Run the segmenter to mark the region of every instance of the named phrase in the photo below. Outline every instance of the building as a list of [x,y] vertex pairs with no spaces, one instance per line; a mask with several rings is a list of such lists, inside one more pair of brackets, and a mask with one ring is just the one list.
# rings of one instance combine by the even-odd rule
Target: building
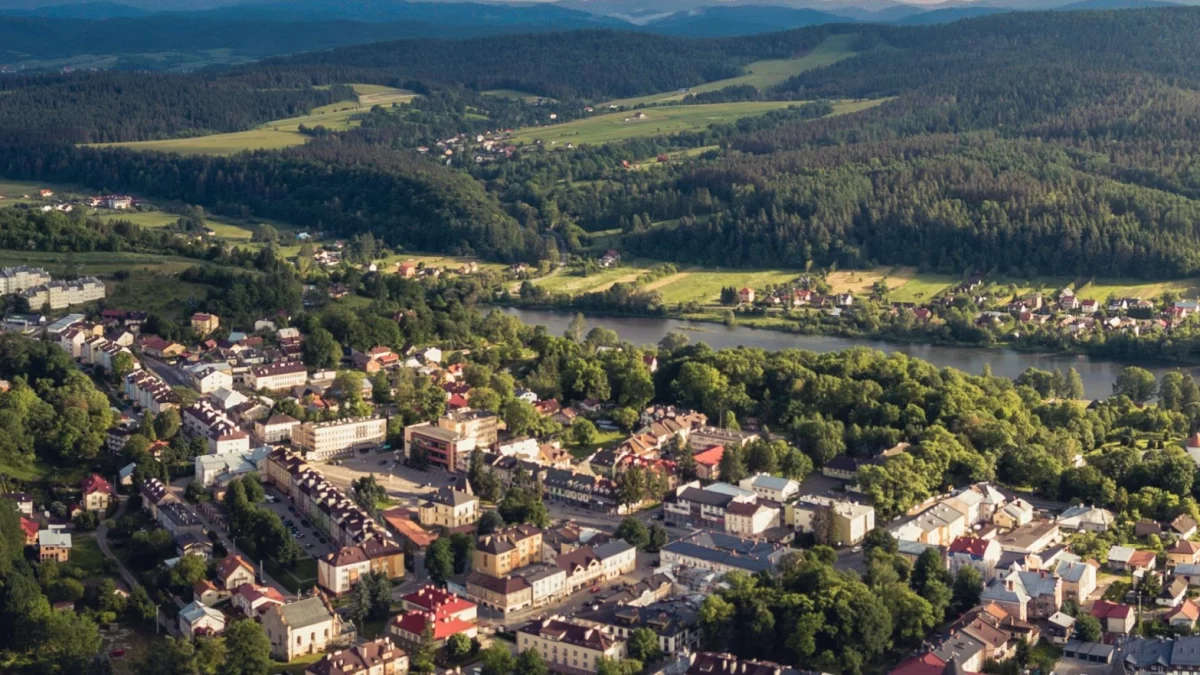
[[739,482],[739,486],[744,489],[751,490],[761,498],[781,503],[789,502],[799,494],[800,485],[797,481],[769,475],[770,474],[761,473],[754,476],[746,478]]
[[955,575],[964,567],[973,567],[978,571],[985,582],[994,576],[1002,553],[1000,545],[995,540],[987,540],[977,537],[963,536],[955,539],[948,548],[947,559],[950,572]]
[[409,657],[405,651],[395,646],[389,638],[383,637],[332,652],[326,655],[320,660],[306,668],[305,675],[404,675],[409,669]]
[[263,475],[270,450],[267,446],[227,452],[220,454],[201,455],[195,458],[195,481],[203,487],[207,488],[217,485],[224,485],[236,478],[251,473]]
[[681,598],[654,602],[640,606],[624,603],[607,602],[592,611],[585,610],[575,616],[580,623],[605,627],[617,637],[627,639],[632,631],[639,628],[649,628],[658,636],[659,646],[665,655],[673,656],[681,654],[688,650],[694,651],[698,645],[700,634],[697,605],[690,599]]
[[567,592],[567,580],[566,571],[556,564],[539,564],[521,570],[521,576],[531,585],[531,602],[534,607],[539,607],[557,601],[566,596]]
[[504,577],[514,570],[542,561],[542,550],[543,532],[538,528],[529,524],[520,524],[478,538],[472,558],[472,569],[493,577]]
[[308,372],[306,367],[303,363],[295,362],[278,362],[271,364],[250,368],[245,377],[246,385],[249,389],[256,390],[280,391],[303,386],[308,382]]
[[104,513],[108,509],[113,499],[114,491],[110,483],[98,474],[93,473],[82,481],[82,500],[81,507],[88,511]]
[[467,439],[474,439],[476,447],[485,448],[497,445],[500,418],[495,414],[487,411],[468,408],[452,411],[439,418],[437,424],[440,428],[454,432],[458,438]]
[[20,294],[28,301],[30,307],[36,309],[48,305],[53,310],[65,309],[69,306],[103,299],[106,293],[105,284],[95,277],[85,277],[74,281],[54,281],[30,288]]
[[1175,544],[1166,550],[1166,563],[1167,567],[1173,567],[1183,564],[1195,564],[1200,562],[1200,544],[1187,539],[1178,539]]
[[451,529],[474,523],[479,519],[479,500],[471,493],[466,481],[462,481],[461,489],[454,487],[443,487],[432,493],[420,505],[418,515],[419,523],[426,527],[444,527]]
[[478,634],[477,622],[478,608],[475,603],[465,600],[454,594],[433,586],[426,586],[402,597],[403,614],[393,618],[387,630],[401,645],[410,647],[421,643],[421,636],[428,622],[434,621],[434,642],[439,649],[451,635],[461,633],[473,639]]
[[1061,529],[1071,531],[1094,532],[1105,532],[1112,527],[1115,521],[1115,517],[1111,511],[1091,506],[1080,505],[1069,508],[1060,515],[1057,521]]
[[1093,604],[1091,611],[1092,616],[1098,619],[1106,632],[1123,635],[1129,634],[1136,622],[1136,616],[1133,607],[1126,605],[1109,602],[1105,600],[1100,600]]
[[222,454],[232,452],[248,452],[250,448],[250,437],[230,418],[206,399],[201,399],[184,409],[181,416],[183,431],[190,436],[204,438],[208,444],[210,454]]
[[636,567],[636,548],[623,540],[615,539],[606,543],[593,547],[592,551],[600,562],[601,570],[601,579],[606,580],[612,580],[622,575],[633,572]]
[[218,329],[220,321],[218,316],[210,313],[194,313],[190,319],[190,325],[193,331],[198,335],[202,337],[209,335]]
[[478,441],[476,437],[460,435],[456,430],[429,423],[422,423],[405,427],[405,453],[410,458],[424,456],[430,464],[448,471],[457,471],[477,448]]
[[1011,615],[1023,621],[1029,621],[1047,618],[1058,612],[1062,605],[1063,587],[1061,580],[1048,571],[1015,571],[1000,579],[996,579],[986,585],[981,596],[982,602],[994,602]]
[[125,376],[123,383],[124,394],[138,407],[151,412],[156,415],[170,408],[177,408],[180,400],[177,394],[163,381],[155,375],[147,370],[137,370]]
[[997,537],[996,541],[1000,544],[1003,551],[1031,554],[1039,553],[1062,540],[1062,533],[1057,523],[1046,521],[1038,521],[1025,524],[1012,531]]
[[31,288],[48,284],[52,281],[52,277],[43,269],[22,266],[0,268],[0,295],[18,294]]
[[1082,561],[1063,560],[1058,563],[1054,573],[1063,581],[1063,598],[1075,601],[1078,605],[1082,606],[1097,586],[1096,569],[1093,565]]
[[381,573],[393,580],[403,578],[405,570],[403,550],[393,542],[377,539],[370,539],[359,545],[343,548],[318,559],[318,585],[323,589],[335,595],[340,595],[351,591],[363,577],[373,573]]
[[56,529],[45,529],[38,532],[37,546],[38,561],[54,560],[61,563],[65,563],[69,560],[72,548],[72,538],[70,533]]
[[780,544],[740,538],[713,532],[695,534],[687,538],[674,541],[664,546],[660,552],[661,565],[665,567],[691,567],[724,574],[734,570],[752,574],[763,571],[774,571],[779,560],[788,552],[788,548]]
[[255,569],[251,564],[239,555],[231,555],[224,558],[217,566],[216,574],[219,584],[224,590],[231,591],[244,584],[254,584],[256,580]]
[[261,586],[250,583],[244,583],[235,588],[231,595],[231,604],[246,616],[252,618],[257,618],[271,606],[286,604],[286,599],[275,588],[268,586]]
[[39,537],[39,524],[23,515],[19,516],[21,528],[24,536],[24,542],[26,546],[32,546],[37,544]]
[[718,480],[720,477],[719,465],[724,453],[724,445],[714,445],[707,448],[695,454],[693,457],[696,467],[697,476],[703,480]]
[[261,616],[261,621],[271,645],[271,655],[285,662],[305,654],[313,654],[325,651],[330,647],[340,644],[345,639],[340,619],[326,599],[319,594],[293,602],[269,607]]
[[521,653],[531,649],[538,651],[551,670],[572,675],[582,675],[597,672],[597,662],[601,659],[621,661],[627,654],[626,641],[604,628],[592,626],[560,616],[554,616],[525,625],[517,631],[517,652]]
[[208,394],[221,389],[232,389],[234,383],[231,367],[225,363],[205,363],[185,368],[192,386],[202,394]]
[[817,496],[805,496],[793,504],[786,505],[785,510],[791,514],[789,522],[799,532],[813,532],[819,527],[828,528],[824,536],[828,536],[829,543],[841,546],[859,544],[875,526],[875,512],[872,506],[847,500],[841,500]]
[[1030,524],[1034,517],[1034,509],[1032,505],[1023,499],[1017,498],[997,510],[993,517],[993,523],[1000,527],[1008,529],[1015,529]]
[[223,633],[226,623],[224,615],[219,611],[203,604],[198,601],[194,601],[178,611],[178,624],[180,632],[185,636],[202,635],[213,635]]
[[264,445],[280,443],[287,443],[291,441],[294,431],[301,423],[296,419],[284,414],[275,414],[264,420],[256,421],[254,425],[254,435],[257,442]]
[[965,514],[951,505],[944,502],[939,502],[895,530],[894,534],[898,539],[945,547],[950,545],[955,539],[965,534],[968,526]]
[[468,597],[486,607],[492,608],[505,614],[526,609],[532,605],[532,586],[524,577],[515,575],[498,577],[476,570],[470,573],[466,580],[466,588]]
[[33,516],[34,503],[32,498],[29,494],[21,492],[8,493],[0,494],[0,497],[12,503],[20,514],[27,516]]
[[310,460],[323,461],[353,453],[357,449],[382,444],[386,439],[387,420],[382,417],[371,417],[353,418],[315,423],[305,423],[294,428],[292,441]]

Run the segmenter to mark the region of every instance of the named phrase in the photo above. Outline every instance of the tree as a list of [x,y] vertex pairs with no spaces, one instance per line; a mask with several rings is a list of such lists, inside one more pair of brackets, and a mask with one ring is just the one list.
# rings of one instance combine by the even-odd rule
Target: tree
[[379,484],[373,473],[355,480],[351,484],[353,501],[372,515],[378,511],[378,504],[387,500],[387,490]]
[[1122,369],[1113,385],[1113,394],[1125,396],[1137,403],[1142,403],[1154,397],[1157,391],[1157,383],[1153,374],[1146,369],[1134,366],[1130,366]]
[[455,661],[460,661],[470,656],[472,649],[472,640],[466,634],[460,633],[452,634],[447,640],[445,650],[448,657]]
[[616,498],[619,505],[630,507],[638,505],[646,498],[647,492],[646,470],[639,466],[632,466],[623,473],[619,475],[616,481]]
[[343,351],[342,347],[328,330],[318,327],[306,335],[303,347],[304,363],[313,368],[334,368],[340,363]]
[[429,545],[426,555],[425,567],[433,581],[437,584],[442,584],[447,579],[454,575],[454,555],[448,537],[440,537]]
[[1066,377],[1066,390],[1060,394],[1063,398],[1076,399],[1082,399],[1085,395],[1085,391],[1082,379],[1078,371],[1073,367],[1068,369]]
[[657,634],[649,628],[642,627],[632,630],[627,639],[628,657],[647,663],[658,661],[663,655]]
[[133,371],[136,363],[131,354],[123,351],[114,356],[111,361],[111,381],[115,383],[119,383],[123,381],[126,375]]
[[518,656],[515,672],[521,675],[550,675],[550,670],[540,653],[537,649],[527,649]]
[[175,437],[181,426],[181,419],[179,411],[174,408],[167,408],[154,418],[153,425],[157,439],[168,441]]
[[702,644],[706,650],[715,651],[723,651],[727,649],[733,630],[733,622],[736,611],[736,607],[720,595],[710,595],[705,599],[698,613],[698,620],[701,628]]
[[63,672],[82,670],[103,645],[97,626],[90,617],[72,612],[56,612],[49,613],[42,622],[40,633],[42,638],[40,647],[37,654],[38,661],[45,667],[54,667]]
[[502,400],[499,394],[495,390],[488,387],[479,387],[470,391],[470,402],[472,406],[477,409],[495,413],[500,411],[502,404]]
[[577,343],[583,342],[587,324],[586,319],[582,313],[576,313],[568,325],[563,336]]
[[1074,636],[1078,639],[1084,642],[1099,642],[1102,638],[1102,628],[1099,620],[1088,613],[1081,613],[1076,619],[1076,623],[1074,629]]
[[516,667],[517,661],[505,643],[499,640],[494,640],[489,647],[482,652],[481,667],[481,675],[511,675]]
[[268,675],[272,669],[270,654],[271,646],[265,631],[261,624],[249,619],[241,619],[227,626],[224,635],[225,647],[227,652],[224,664],[218,671],[219,675]]
[[505,521],[498,511],[493,510],[489,510],[484,512],[477,524],[477,535],[480,536],[490,534],[504,527]]
[[540,415],[534,406],[527,401],[514,398],[506,403],[504,407],[503,418],[510,432],[515,435],[522,436],[528,434],[536,427],[540,420]]
[[171,570],[170,575],[171,585],[177,588],[190,587],[205,577],[207,573],[207,562],[203,557],[189,554],[181,557]]
[[718,465],[719,478],[723,481],[732,484],[736,484],[746,477],[748,473],[745,465],[743,448],[735,444],[727,444],[724,449]]
[[419,642],[410,653],[410,672],[424,674],[434,673],[436,669],[434,658],[436,653],[434,626],[433,622],[427,621],[423,629]]
[[619,525],[615,533],[616,537],[639,549],[644,549],[650,542],[650,536],[649,531],[645,523],[639,519],[631,516],[623,519]]
[[649,542],[645,549],[647,552],[654,553],[658,552],[667,544],[669,539],[667,530],[661,525],[656,523],[650,526],[649,535]]
[[982,577],[976,568],[969,566],[962,566],[955,577],[952,592],[952,603],[955,613],[961,614],[976,606],[979,602],[983,587]]
[[618,660],[601,657],[596,660],[596,675],[638,675],[644,670],[644,663],[635,659],[626,659]]
[[582,417],[578,417],[571,425],[571,435],[577,445],[584,446],[590,446],[594,441],[598,433],[598,429],[592,421]]

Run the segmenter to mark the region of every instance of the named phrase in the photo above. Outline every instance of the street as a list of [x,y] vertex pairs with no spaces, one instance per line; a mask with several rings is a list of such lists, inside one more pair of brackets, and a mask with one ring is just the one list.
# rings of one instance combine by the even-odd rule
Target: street
[[263,506],[278,515],[301,547],[310,556],[318,559],[334,551],[335,547],[328,537],[305,518],[296,512],[288,498],[272,486],[264,486],[266,494],[271,497]]

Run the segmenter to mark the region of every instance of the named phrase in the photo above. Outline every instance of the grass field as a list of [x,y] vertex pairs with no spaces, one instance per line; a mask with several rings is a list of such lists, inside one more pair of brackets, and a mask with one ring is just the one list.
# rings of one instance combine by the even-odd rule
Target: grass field
[[782,284],[792,280],[801,275],[802,271],[773,269],[759,270],[731,269],[727,270],[687,270],[662,280],[669,282],[655,288],[661,295],[664,302],[670,304],[694,302],[707,303],[714,302],[719,299],[721,288],[731,286],[735,288],[748,287],[760,290],[768,284]]
[[[511,138],[514,143],[526,143],[540,140],[545,144],[567,143],[583,144],[588,143],[595,144],[641,137],[669,134],[706,128],[712,124],[730,122],[799,104],[802,102],[773,101],[746,102],[669,106],[648,108],[637,113],[624,112],[610,113],[572,121],[564,124],[525,128],[516,132]],[[834,114],[847,114],[878,105],[882,100],[836,102]],[[645,119],[634,119],[635,114],[645,114]]]
[[206,298],[211,287],[206,285],[182,281],[172,273],[134,272],[125,281],[107,283],[108,289],[107,305],[114,308],[143,310],[170,318],[180,319],[196,310],[200,302]]
[[191,138],[106,144],[101,145],[135,149],[190,154],[230,154],[244,150],[279,149],[304,144],[309,137],[298,132],[300,124],[310,127],[323,126],[332,130],[346,130],[358,124],[351,117],[376,105],[386,105],[411,101],[416,95],[410,91],[373,85],[351,84],[359,95],[359,101],[342,101],[317,108],[307,115],[268,122],[252,130]]
[[445,267],[451,269],[455,269],[468,262],[475,262],[481,270],[491,270],[500,271],[505,270],[508,266],[502,263],[491,262],[468,256],[451,256],[432,253],[414,252],[406,252],[402,251],[376,261],[382,271],[394,271],[394,266],[398,263],[409,261],[416,263],[423,263],[428,267]]
[[56,253],[8,250],[0,249],[0,266],[31,265],[45,268],[53,276],[60,276],[72,262],[79,267],[79,271],[84,274],[107,275],[122,271],[147,271],[165,273],[176,273],[197,264],[196,260],[181,257],[134,253],[89,252],[85,253]]
[[72,549],[70,555],[70,564],[78,567],[85,572],[85,578],[94,578],[102,575],[105,563],[105,557],[101,551],[94,535],[90,534],[76,534],[72,542]]
[[[511,89],[493,89],[480,92],[483,96],[491,96],[495,97],[520,99],[528,102],[535,101],[545,98],[533,93]],[[554,99],[545,99],[549,101]]]
[[857,35],[838,35],[827,39],[806,55],[795,58],[756,61],[747,65],[744,74],[737,77],[705,83],[685,91],[674,91],[616,100],[603,104],[629,107],[682,100],[685,95],[714,91],[730,86],[751,85],[761,90],[780,84],[793,76],[809,70],[830,65],[856,54],[852,47]]

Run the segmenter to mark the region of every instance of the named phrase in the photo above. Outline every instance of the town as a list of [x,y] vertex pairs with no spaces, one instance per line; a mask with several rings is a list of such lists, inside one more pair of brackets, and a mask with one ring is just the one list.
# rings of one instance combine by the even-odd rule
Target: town
[[[469,359],[470,353],[430,344],[326,352],[319,367],[308,365],[319,337],[293,327],[285,314],[268,315],[239,331],[212,313],[192,313],[182,342],[152,334],[147,311],[107,309],[74,313],[18,332],[22,340],[50,343],[121,403],[102,446],[113,473],[90,473],[65,497],[10,488],[3,496],[15,505],[32,559],[70,567],[86,549],[119,574],[110,591],[126,604],[134,591],[162,631],[187,640],[220,636],[241,620],[261,625],[272,658],[314,675],[414,671],[478,667],[483,672],[791,673],[794,668],[717,649],[713,599],[750,580],[784,575],[803,558],[872,580],[886,567],[905,570],[921,603],[941,602],[946,621],[914,618],[920,639],[892,674],[935,675],[1057,662],[1060,672],[1140,671],[1158,664],[1186,664],[1199,614],[1200,556],[1194,504],[1167,519],[1136,519],[1079,501],[1063,504],[984,481],[927,497],[885,521],[861,481],[866,472],[912,452],[904,441],[868,457],[840,452],[817,461],[751,420],[712,420],[698,409],[650,402],[633,414],[600,398],[546,399]],[[416,378],[427,383],[436,412],[419,422],[375,389]],[[1,275],[15,294],[52,284],[42,270],[8,267]],[[631,367],[649,377],[659,369],[659,354],[638,351]],[[401,279],[438,278],[435,270],[399,262],[393,273]],[[1181,444],[1191,467],[1200,457],[1200,434]],[[111,636],[111,654],[121,659],[120,637]],[[70,609],[79,601],[67,595],[55,608]],[[738,302],[754,303],[753,292],[742,289]]]

